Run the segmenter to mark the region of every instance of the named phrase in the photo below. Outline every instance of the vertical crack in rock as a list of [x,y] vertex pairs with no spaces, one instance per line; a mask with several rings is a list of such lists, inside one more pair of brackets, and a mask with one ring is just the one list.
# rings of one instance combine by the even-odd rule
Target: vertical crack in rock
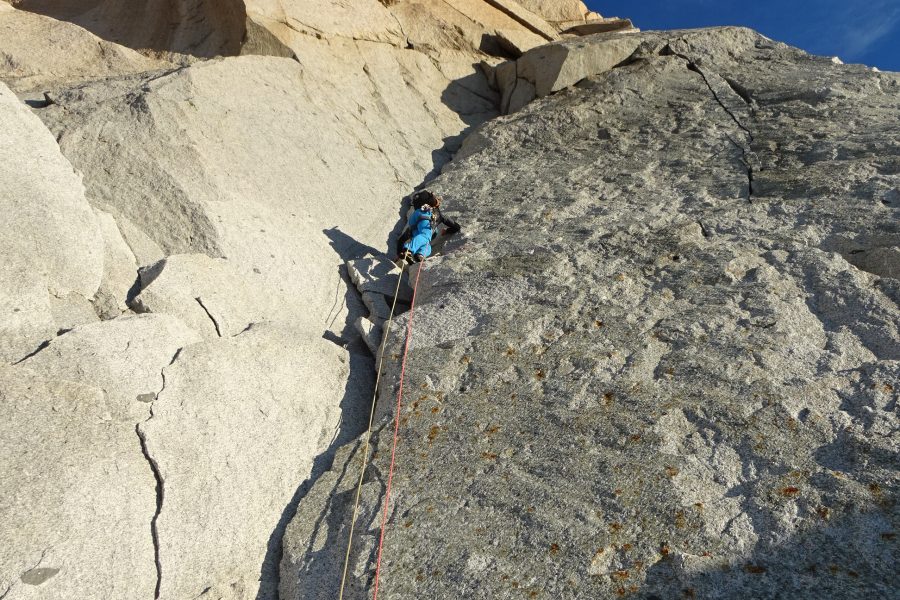
[[[141,428],[142,423],[148,422],[154,415],[154,404],[150,403],[150,415],[144,422],[135,424],[135,430],[138,437],[142,453],[149,465],[154,476],[155,482],[156,508],[151,521],[151,535],[154,548],[154,559],[157,577],[154,599],[159,599],[161,590],[162,572],[158,527],[158,519],[162,510],[165,492],[164,481],[158,463],[151,455],[147,443],[146,435]],[[165,368],[174,364],[181,354],[183,347],[179,347],[175,352],[169,363],[161,369],[160,373],[162,380],[162,385],[156,396],[157,400],[166,387]]]
[[[685,61],[688,69],[699,74],[715,100],[730,117],[738,127],[748,135],[748,146],[737,144],[729,135],[729,140],[741,150],[743,162],[747,171],[748,187],[748,201],[752,203],[753,193],[753,181],[754,171],[748,157],[751,153],[750,146],[754,142],[754,137],[750,129],[745,126],[721,99],[710,82],[706,74],[698,64],[685,55],[674,51],[670,46],[666,46],[667,52]],[[743,88],[727,78],[723,78],[731,89],[746,103],[750,104],[749,94]]]
[[[146,435],[141,429],[141,423],[137,423],[135,427],[139,440],[142,453],[150,466],[156,482],[156,509],[151,521],[151,533],[154,549],[154,556],[157,578],[154,599],[160,598],[162,574],[162,569],[160,557],[160,551],[158,527],[158,519],[161,512],[164,500],[164,481],[157,463],[151,455],[147,444]],[[151,419],[152,417],[152,404],[151,406]]]
[[218,322],[216,320],[207,308],[203,303],[199,296],[195,298],[197,302],[205,312],[214,325],[216,333],[218,337],[222,337],[222,336]]
[[[162,380],[162,385],[159,391],[156,395],[156,398],[160,398],[159,397],[165,389],[166,385],[165,368],[164,366],[160,373]],[[179,357],[183,349],[183,347],[177,349],[167,366],[171,366]],[[151,403],[151,419],[152,417],[152,405]]]

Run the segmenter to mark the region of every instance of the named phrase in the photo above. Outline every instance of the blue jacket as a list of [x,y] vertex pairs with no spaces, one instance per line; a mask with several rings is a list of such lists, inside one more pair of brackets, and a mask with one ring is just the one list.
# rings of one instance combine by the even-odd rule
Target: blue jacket
[[413,237],[403,245],[413,254],[421,254],[427,257],[431,252],[432,226],[431,219],[432,215],[431,211],[424,211],[417,208],[408,219],[408,225]]

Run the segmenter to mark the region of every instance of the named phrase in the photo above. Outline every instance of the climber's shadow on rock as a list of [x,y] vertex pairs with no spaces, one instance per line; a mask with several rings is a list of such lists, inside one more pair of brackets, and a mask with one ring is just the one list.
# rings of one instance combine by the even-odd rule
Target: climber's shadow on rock
[[322,231],[329,240],[329,243],[333,250],[338,254],[342,261],[352,260],[363,257],[367,254],[380,254],[378,250],[359,241],[343,232],[337,227],[333,227]]

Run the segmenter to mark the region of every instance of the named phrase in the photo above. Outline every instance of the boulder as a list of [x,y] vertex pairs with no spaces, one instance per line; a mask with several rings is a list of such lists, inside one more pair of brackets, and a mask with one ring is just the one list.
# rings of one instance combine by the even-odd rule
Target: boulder
[[4,490],[0,500],[0,591],[7,600],[41,597],[48,599],[95,598],[153,599],[157,580],[152,523],[158,500],[153,470],[144,455],[133,422],[119,420],[120,408],[98,387],[58,379],[54,374],[40,375],[25,368],[0,365],[0,406],[5,417],[0,422],[0,478]]
[[515,61],[516,79],[497,77],[498,88],[505,99],[515,94],[519,100],[514,103],[507,101],[500,106],[503,111],[509,113],[519,110],[536,97],[542,97],[573,85],[587,77],[606,72],[630,57],[640,44],[640,40],[634,36],[619,34],[598,34],[581,38],[568,39],[538,47],[528,51]]
[[37,117],[4,85],[0,84],[0,208],[5,216],[0,227],[0,251],[3,257],[0,268],[0,361],[7,362],[19,359],[62,329],[97,317],[92,315],[89,302],[100,285],[103,269],[103,240],[97,220],[86,200],[81,179],[62,155],[53,137]]
[[373,292],[391,298],[396,295],[400,301],[408,302],[411,298],[411,288],[398,282],[402,272],[401,268],[384,255],[376,256],[370,255],[356,260],[347,261],[346,267],[351,280],[360,293]]
[[380,293],[366,291],[362,293],[362,299],[364,304],[369,311],[371,319],[383,321],[389,318],[391,314],[391,306],[385,296]]

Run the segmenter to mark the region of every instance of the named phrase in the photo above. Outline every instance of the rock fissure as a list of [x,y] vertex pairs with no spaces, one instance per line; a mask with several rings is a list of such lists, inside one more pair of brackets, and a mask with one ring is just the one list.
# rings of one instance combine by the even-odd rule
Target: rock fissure
[[212,322],[215,328],[216,333],[218,337],[222,337],[219,325],[217,321],[210,312],[204,304],[199,296],[195,298],[195,299],[207,315]]
[[[385,40],[370,37],[346,35],[335,32],[328,32],[309,25],[293,17],[281,22],[281,23],[296,33],[317,39],[328,43],[329,38],[338,38],[355,42],[366,42],[378,44],[383,44],[395,48],[405,48],[405,46]],[[401,26],[400,30],[405,40],[406,38]],[[297,23],[299,27],[293,23],[289,21]],[[297,61],[301,62],[298,56]],[[396,16],[392,15],[396,21]],[[397,22],[399,27],[399,20]]]
[[51,340],[43,340],[37,348],[23,357],[10,364],[17,365],[35,356],[45,349],[50,346]]
[[[165,492],[164,481],[157,462],[152,456],[149,450],[145,433],[141,430],[141,423],[135,424],[135,430],[138,437],[142,454],[149,465],[155,479],[156,505],[155,511],[150,524],[152,541],[154,550],[154,557],[156,574],[155,597],[157,600],[160,596],[162,579],[162,566],[160,552],[160,546],[158,526],[158,520],[163,507]],[[152,403],[151,405],[151,419],[152,417]]]
[[[754,170],[749,158],[753,154],[751,149],[754,137],[749,128],[744,125],[722,100],[714,88],[704,70],[694,61],[685,55],[674,51],[671,46],[667,46],[668,52],[686,61],[688,69],[697,73],[701,77],[715,100],[741,130],[745,132],[748,137],[748,145],[738,144],[728,135],[729,140],[742,151],[742,161],[746,169],[748,185],[748,202],[752,202],[754,191],[753,186]],[[741,99],[749,105],[749,97],[739,93],[732,83],[727,78],[723,78]]]
[[[158,399],[166,387],[166,382],[165,369],[169,366],[173,365],[179,357],[181,353],[184,348],[182,347],[177,349],[172,358],[166,367],[163,367],[160,371],[160,376],[162,380],[162,385],[159,391],[155,394],[155,398]],[[153,404],[151,403],[150,408],[151,418],[152,416]]]

